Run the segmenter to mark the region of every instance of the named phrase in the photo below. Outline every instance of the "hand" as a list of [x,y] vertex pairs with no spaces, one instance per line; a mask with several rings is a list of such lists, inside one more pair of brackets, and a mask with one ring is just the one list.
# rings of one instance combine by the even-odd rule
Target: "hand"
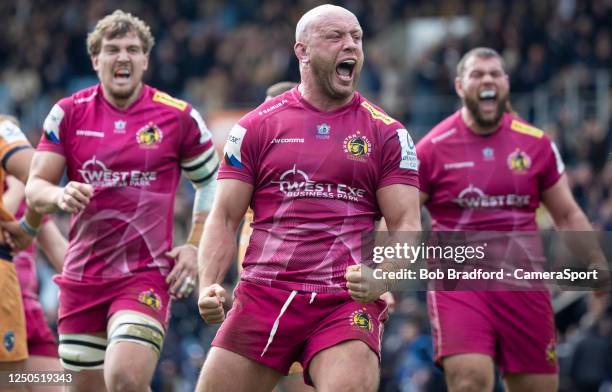
[[373,275],[373,270],[365,265],[352,265],[347,268],[347,271],[345,277],[349,294],[355,301],[362,303],[371,303],[380,297],[383,293],[387,291],[385,281],[381,279],[375,279]]
[[82,183],[74,181],[70,181],[64,188],[61,188],[62,192],[59,197],[56,203],[61,210],[70,213],[78,213],[84,209],[90,201],[93,194],[93,185]]
[[389,314],[393,314],[395,310],[396,306],[396,302],[394,298],[394,295],[390,292],[388,291],[383,293],[380,297],[381,300],[385,301],[386,305],[387,305],[388,311]]
[[594,287],[596,296],[601,296],[605,295],[609,290],[610,292],[611,285],[610,268],[605,260],[589,263],[588,270],[591,271],[597,271],[597,282]]
[[166,283],[170,284],[169,293],[172,298],[181,298],[189,296],[195,287],[197,278],[197,248],[191,244],[186,244],[174,248],[165,255],[177,261],[166,279]]
[[2,229],[4,239],[9,246],[15,253],[24,249],[28,247],[32,242],[34,238],[27,233],[21,226],[18,221],[0,221],[0,226]]
[[218,284],[214,284],[200,289],[200,292],[198,302],[199,313],[206,323],[211,324],[221,323],[225,318],[225,313],[223,308],[226,298],[226,292],[224,288]]

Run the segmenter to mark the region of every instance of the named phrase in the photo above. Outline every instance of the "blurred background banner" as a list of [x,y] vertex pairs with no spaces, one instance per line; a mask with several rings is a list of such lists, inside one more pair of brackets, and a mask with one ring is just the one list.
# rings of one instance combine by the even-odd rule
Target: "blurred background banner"
[[[413,0],[349,0],[334,2],[356,13],[364,29],[365,63],[358,89],[367,97],[408,127],[415,140],[420,139],[431,127],[456,110],[460,103],[454,92],[455,66],[463,53],[476,46],[491,46],[504,56],[511,83],[511,103],[519,115],[551,135],[561,150],[574,196],[597,230],[612,231],[612,31],[612,3],[608,0]],[[310,0],[288,2],[281,0],[140,0],[0,1],[0,112],[17,115],[33,145],[38,143],[44,118],[57,99],[97,82],[85,46],[85,37],[99,18],[118,8],[135,14],[151,25],[157,43],[152,51],[146,82],[172,95],[190,101],[203,115],[220,150],[231,125],[244,113],[263,102],[267,86],[282,80],[298,81],[299,73],[293,50],[295,24],[303,12],[323,2]],[[595,296],[588,292],[556,292],[554,300],[557,321],[562,391],[612,391],[612,309],[609,295]],[[388,323],[383,344],[382,391],[444,391],[442,375],[431,362],[432,349],[423,292],[399,294],[397,310]],[[194,297],[175,303],[170,329],[153,385],[155,391],[191,391],[217,327],[207,327],[198,316]],[[182,243],[186,237],[193,195],[191,185],[183,182],[176,202],[175,243]],[[41,265],[41,299],[53,321],[56,317],[56,290],[50,282],[50,271]],[[538,214],[539,225],[546,230],[553,225],[543,209]],[[235,271],[229,274],[226,284],[231,288],[238,276]],[[65,230],[68,217],[56,214],[55,218]]]

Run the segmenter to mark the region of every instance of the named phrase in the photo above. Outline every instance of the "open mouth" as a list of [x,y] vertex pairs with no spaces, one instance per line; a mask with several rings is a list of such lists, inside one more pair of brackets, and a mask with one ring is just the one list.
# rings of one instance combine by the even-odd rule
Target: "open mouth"
[[353,78],[354,71],[356,63],[356,60],[352,59],[348,59],[341,62],[336,66],[336,73],[339,78],[344,81],[351,81]]
[[496,109],[497,103],[497,92],[491,89],[487,89],[481,91],[478,97],[482,108],[486,110],[492,110]]
[[131,74],[131,72],[126,68],[118,68],[120,69],[116,69],[113,75],[114,77],[115,78],[119,80],[127,80],[130,78]]

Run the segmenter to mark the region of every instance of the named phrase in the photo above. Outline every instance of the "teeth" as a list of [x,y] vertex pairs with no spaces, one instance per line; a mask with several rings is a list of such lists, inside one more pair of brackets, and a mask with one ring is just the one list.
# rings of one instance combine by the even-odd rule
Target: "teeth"
[[344,61],[340,64],[345,64],[351,66],[349,65],[353,65],[357,62],[354,60],[346,60]]
[[496,97],[496,92],[493,90],[483,90],[480,94],[480,96],[479,96],[481,99],[494,98]]

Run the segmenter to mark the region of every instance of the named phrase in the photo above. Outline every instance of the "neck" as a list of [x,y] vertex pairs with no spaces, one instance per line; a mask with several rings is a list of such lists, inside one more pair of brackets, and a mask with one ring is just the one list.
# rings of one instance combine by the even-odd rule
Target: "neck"
[[478,123],[475,119],[471,113],[464,105],[461,109],[461,115],[464,122],[470,130],[479,135],[486,135],[494,133],[498,128],[503,120],[503,115],[499,121],[494,124],[490,126],[483,126]]
[[144,84],[140,83],[139,84],[132,94],[128,97],[124,98],[118,98],[113,96],[109,93],[104,85],[102,85],[102,88],[105,99],[113,106],[119,109],[124,109],[128,107],[137,100],[140,95],[143,85]]
[[343,98],[337,98],[331,97],[315,84],[303,77],[302,80],[298,88],[303,98],[310,104],[319,110],[324,111],[333,111],[349,103],[354,97],[354,92],[347,97]]

